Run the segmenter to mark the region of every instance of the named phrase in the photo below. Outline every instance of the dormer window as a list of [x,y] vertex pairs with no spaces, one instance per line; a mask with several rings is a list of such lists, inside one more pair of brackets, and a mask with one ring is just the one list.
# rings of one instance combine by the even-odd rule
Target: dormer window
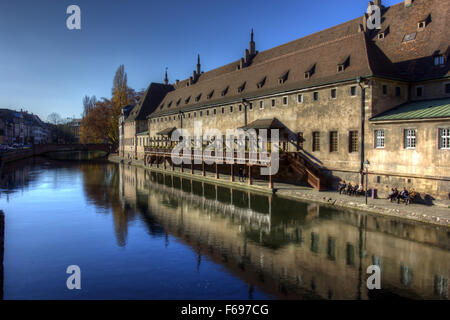
[[196,102],[198,102],[201,98],[202,94],[201,93],[195,98]]
[[244,91],[246,84],[246,82],[245,82],[241,84],[242,85],[238,87],[238,93],[240,93]]
[[315,72],[315,68],[316,64],[311,65],[307,70],[306,70],[304,75],[305,79],[310,79],[314,73]]
[[426,26],[426,21],[419,21],[417,27],[419,31],[422,31]]
[[190,100],[191,96],[187,97],[185,100],[185,104],[188,104]]
[[264,78],[260,80],[257,84],[257,88],[262,88],[264,85],[266,81],[266,77],[264,77]]
[[440,66],[445,64],[445,59],[443,55],[436,55],[434,58],[434,65],[436,66]]
[[211,99],[214,93],[214,90],[213,90],[207,95],[207,99]]
[[181,98],[179,98],[179,99],[176,103],[177,106],[180,105],[181,101]]
[[168,108],[170,108],[172,104],[172,102],[171,100],[168,104]]
[[380,40],[385,38],[385,34],[386,33],[382,32],[380,33],[379,33],[377,37],[378,37],[379,41]]
[[346,57],[339,62],[337,66],[337,71],[340,72],[344,71],[349,65],[350,63],[350,56],[348,56]]
[[289,70],[287,71],[281,75],[281,76],[278,80],[279,84],[283,84],[287,81],[289,73]]
[[225,96],[227,93],[229,89],[229,86],[228,86],[221,92],[221,96]]
[[161,104],[160,109],[162,110],[164,108],[164,104],[165,103]]

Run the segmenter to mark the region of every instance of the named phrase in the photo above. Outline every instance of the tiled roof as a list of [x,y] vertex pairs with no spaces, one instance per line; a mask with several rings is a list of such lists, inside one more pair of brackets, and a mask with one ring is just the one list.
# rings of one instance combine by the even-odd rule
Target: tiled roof
[[[323,83],[349,80],[361,75],[370,75],[371,71],[368,64],[365,36],[362,32],[351,35],[311,48],[296,51],[264,62],[254,63],[250,66],[243,69],[223,74],[208,80],[200,80],[196,83],[189,86],[179,87],[175,91],[169,92],[157,109],[152,113],[151,117],[164,114],[176,113],[180,110],[188,110],[192,108],[242,99],[318,85]],[[337,73],[337,65],[345,57],[351,56],[348,67],[342,72]],[[305,79],[305,72],[309,70],[311,65],[315,65],[315,69],[310,79]],[[192,98],[201,96],[199,100]],[[213,96],[208,95],[214,90]],[[260,80],[265,79],[264,83]],[[281,84],[280,79],[284,80]]]
[[246,130],[251,129],[280,129],[287,128],[276,118],[272,118],[268,119],[258,119],[245,126],[241,127],[240,129]]
[[[450,52],[449,14],[450,0],[414,0],[412,7],[406,8],[403,2],[382,10],[382,22],[380,30],[361,31],[362,17],[344,23],[262,52],[257,53],[250,62],[249,66],[239,69],[239,60],[199,75],[198,79],[189,85],[189,78],[174,85],[175,90],[169,93],[149,117],[154,117],[176,113],[180,110],[186,111],[217,104],[238,102],[245,98],[250,98],[354,79],[359,76],[363,77],[372,75],[414,81],[450,76],[448,60],[444,66],[434,67],[434,55],[441,54],[448,58]],[[418,22],[427,19],[427,24],[423,30],[418,31]],[[416,32],[414,40],[404,41],[405,36]],[[386,33],[383,39],[377,39],[380,32]],[[343,65],[344,69],[338,73],[338,65]]]
[[426,100],[420,101],[412,102],[401,105],[395,108],[376,116],[369,120],[374,121],[407,120],[422,119],[445,118],[450,118],[450,97],[445,99]]
[[161,135],[165,136],[169,135],[174,131],[178,129],[175,127],[170,127],[168,128],[167,128],[157,133],[157,135]]
[[173,90],[173,86],[156,83],[151,83],[145,92],[143,96],[139,102],[133,108],[124,122],[128,122],[138,120],[145,120],[148,115],[153,112],[167,93]]

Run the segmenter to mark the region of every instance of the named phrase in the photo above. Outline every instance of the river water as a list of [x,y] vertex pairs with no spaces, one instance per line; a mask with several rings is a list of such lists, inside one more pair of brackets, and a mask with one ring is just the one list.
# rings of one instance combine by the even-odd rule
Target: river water
[[[62,162],[38,157],[3,167],[1,181],[0,208],[5,214],[3,299],[377,299],[381,298],[448,299],[450,271],[450,234],[447,228],[433,226],[320,206],[316,204],[292,201],[272,196],[249,193],[168,175],[156,174],[142,168],[108,163]],[[379,265],[381,272],[381,290],[367,290],[367,267],[371,265]],[[81,290],[68,290],[66,283],[68,276],[66,270],[69,265],[78,265],[81,271]]]

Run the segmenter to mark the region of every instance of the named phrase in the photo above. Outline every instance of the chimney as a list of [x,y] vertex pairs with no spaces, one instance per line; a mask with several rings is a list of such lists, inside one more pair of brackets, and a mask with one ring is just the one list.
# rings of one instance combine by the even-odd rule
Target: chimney
[[404,7],[406,7],[407,8],[412,6],[412,4],[413,0],[405,0],[404,3]]

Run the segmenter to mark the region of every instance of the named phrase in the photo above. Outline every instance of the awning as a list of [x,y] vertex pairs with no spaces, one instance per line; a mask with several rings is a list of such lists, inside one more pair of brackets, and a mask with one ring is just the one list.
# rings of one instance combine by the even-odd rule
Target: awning
[[425,100],[417,101],[403,104],[393,109],[387,111],[381,114],[371,118],[370,121],[397,121],[406,120],[427,119],[446,118],[450,117],[450,98],[444,98],[446,99]]
[[269,119],[258,119],[245,126],[238,128],[241,129],[246,130],[253,129],[257,130],[262,129],[282,129],[287,128],[276,118],[273,118]]
[[138,133],[135,135],[139,136],[148,135],[149,132],[147,131],[145,131],[143,132]]
[[157,135],[168,136],[170,136],[174,130],[175,131],[177,128],[175,127],[169,127],[171,128],[167,128],[157,133]]

